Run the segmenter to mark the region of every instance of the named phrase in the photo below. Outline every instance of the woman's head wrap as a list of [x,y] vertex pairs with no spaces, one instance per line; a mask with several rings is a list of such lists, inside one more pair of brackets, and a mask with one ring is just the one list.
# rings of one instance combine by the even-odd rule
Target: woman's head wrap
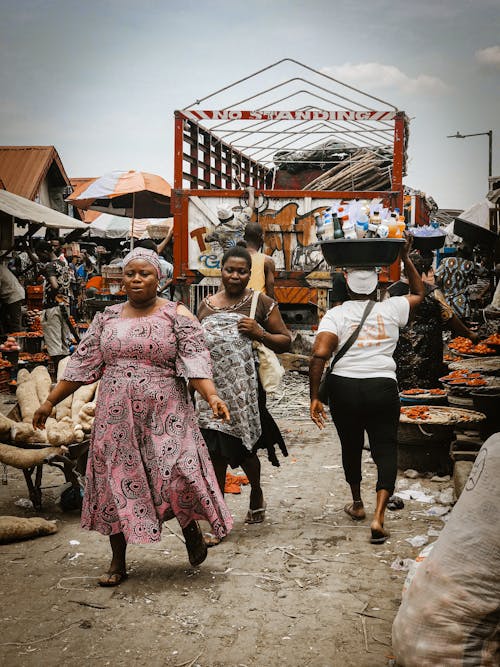
[[353,293],[360,294],[369,295],[376,289],[378,282],[378,276],[375,270],[364,270],[348,269],[346,277],[346,281],[349,288]]
[[139,259],[147,262],[151,264],[156,270],[159,279],[162,274],[158,253],[153,250],[145,248],[135,248],[126,255],[123,259],[123,268],[125,269],[128,263],[134,260]]

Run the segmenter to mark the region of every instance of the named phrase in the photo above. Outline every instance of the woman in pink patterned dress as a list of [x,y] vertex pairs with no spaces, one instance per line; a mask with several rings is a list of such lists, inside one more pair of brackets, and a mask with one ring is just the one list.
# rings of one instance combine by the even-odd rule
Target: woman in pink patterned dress
[[207,520],[218,537],[223,538],[231,529],[232,520],[217,483],[207,449],[196,422],[193,406],[187,391],[186,380],[209,402],[214,417],[229,420],[229,413],[225,404],[219,397],[211,378],[210,362],[200,325],[185,307],[158,297],[157,290],[160,273],[158,258],[156,252],[140,248],[125,256],[123,284],[128,299],[126,303],[109,307],[97,314],[66,368],[63,378],[50,393],[47,400],[34,415],[34,428],[42,428],[55,405],[82,385],[101,379],[87,467],[87,481],[82,510],[82,526],[109,536],[112,554],[109,571],[98,580],[102,586],[115,586],[126,578],[126,547],[128,543],[147,543],[160,541],[162,521],[177,517],[184,534],[190,562],[195,567],[206,558],[206,547],[196,520]]

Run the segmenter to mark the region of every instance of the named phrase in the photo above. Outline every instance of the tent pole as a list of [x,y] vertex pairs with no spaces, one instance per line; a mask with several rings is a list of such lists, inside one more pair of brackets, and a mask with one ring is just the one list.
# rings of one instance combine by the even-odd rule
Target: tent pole
[[134,229],[135,207],[135,191],[132,196],[132,212],[131,231],[130,250],[134,250]]

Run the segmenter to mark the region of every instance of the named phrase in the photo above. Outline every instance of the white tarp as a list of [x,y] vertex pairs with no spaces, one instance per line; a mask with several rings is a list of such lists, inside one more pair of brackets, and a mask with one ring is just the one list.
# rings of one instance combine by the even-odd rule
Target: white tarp
[[[111,215],[102,212],[93,222],[88,225],[89,231],[94,235],[98,237],[114,239],[121,238],[127,238],[131,235],[132,227],[132,222],[131,218]],[[148,237],[147,229],[150,225],[161,224],[165,224],[167,219],[161,219],[152,218],[148,219],[134,219],[134,237],[139,238]]]
[[65,229],[87,229],[88,225],[71,217],[42,205],[4,190],[0,190],[0,211],[12,216],[20,220],[41,224],[46,227]]
[[489,222],[489,212],[493,205],[489,200],[483,199],[461,213],[458,217],[463,220],[465,220],[489,230],[490,229]]

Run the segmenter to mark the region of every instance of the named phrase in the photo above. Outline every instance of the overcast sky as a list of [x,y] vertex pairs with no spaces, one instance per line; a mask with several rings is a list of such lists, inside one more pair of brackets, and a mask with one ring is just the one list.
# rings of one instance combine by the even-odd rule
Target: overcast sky
[[[97,176],[114,169],[137,169],[157,173],[173,181],[173,111],[280,59],[289,56],[392,103],[410,115],[409,172],[404,182],[433,196],[441,208],[465,208],[484,197],[487,190],[488,144],[487,136],[447,140],[446,134],[494,131],[493,172],[500,175],[500,0],[353,0],[342,2],[335,0],[175,0],[2,0],[0,26],[0,144],[55,145],[69,176]],[[273,75],[278,82],[292,75],[286,64]],[[245,86],[228,99],[246,98]],[[262,88],[272,79],[263,77]]]

